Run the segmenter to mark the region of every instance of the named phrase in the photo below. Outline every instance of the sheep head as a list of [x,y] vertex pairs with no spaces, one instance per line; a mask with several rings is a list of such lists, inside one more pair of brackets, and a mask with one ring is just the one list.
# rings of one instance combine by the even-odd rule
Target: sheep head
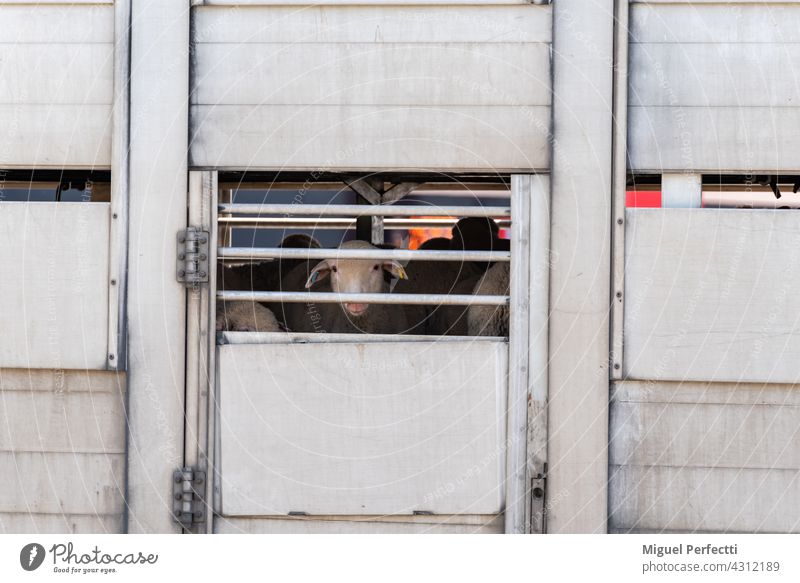
[[[396,278],[406,279],[407,275],[402,265],[396,261],[385,260],[345,259],[332,258],[321,261],[313,268],[305,285],[307,289],[329,277],[331,290],[336,293],[383,293],[388,291],[383,272],[386,271]],[[357,303],[342,303],[343,307],[349,315],[356,317],[364,315],[369,308],[369,304]],[[378,249],[369,243],[362,241],[350,241],[341,245],[339,249]]]

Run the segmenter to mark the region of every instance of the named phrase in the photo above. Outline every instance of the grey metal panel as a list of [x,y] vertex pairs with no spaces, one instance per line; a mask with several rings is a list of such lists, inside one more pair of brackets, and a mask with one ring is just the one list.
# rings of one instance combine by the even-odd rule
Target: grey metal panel
[[245,169],[260,168],[302,169],[317,168],[366,170],[375,169],[441,169],[455,172],[473,170],[546,169],[549,163],[548,135],[550,124],[550,108],[545,106],[389,106],[385,105],[339,106],[276,105],[264,106],[192,105],[191,165],[195,166]]
[[796,384],[667,382],[651,380],[618,382],[613,385],[611,405],[610,446],[611,453],[610,512],[610,530],[620,532],[692,531],[697,532],[800,532],[800,510],[794,501],[800,488],[800,461],[796,446],[800,429],[800,393]]
[[39,6],[0,2],[0,131],[0,165],[5,167],[42,168],[109,167],[111,163],[111,106],[113,95],[114,7],[76,3],[68,6]]
[[633,107],[629,109],[629,128],[628,137],[630,168],[637,171],[658,173],[672,171],[712,172],[767,173],[800,171],[800,135],[795,129],[800,126],[800,108],[737,107]]
[[795,129],[800,123],[798,71],[800,52],[793,38],[800,13],[800,5],[773,3],[763,7],[751,2],[739,2],[734,5],[727,3],[670,3],[633,6],[631,13],[629,139],[630,167],[641,174],[681,171],[736,173],[769,173],[799,171],[800,167],[796,153],[800,147],[800,140]]
[[0,256],[0,293],[5,307],[0,313],[0,326],[5,332],[0,338],[0,367],[104,369],[106,361],[108,306],[109,218],[109,203],[43,203],[4,202],[0,214],[0,246],[4,251]]
[[[773,43],[665,43],[632,44],[630,56],[630,106],[734,107],[743,109],[747,107],[795,107],[799,105],[800,44],[781,43],[777,40]],[[800,22],[800,8],[795,14],[795,22]],[[771,129],[761,127],[762,132]]]
[[3,477],[3,494],[0,498],[0,513],[23,513],[105,515],[120,515],[124,507],[125,454],[99,454],[36,452],[0,452],[0,473]]
[[800,470],[687,467],[661,466],[613,466],[610,473],[609,492],[610,529],[621,531],[657,531],[768,532],[793,533],[800,532],[800,507],[796,504],[800,491]]
[[228,345],[219,347],[222,515],[228,516],[284,515],[292,511],[320,514],[363,515],[410,514],[414,511],[429,511],[439,514],[497,514],[503,507],[505,452],[505,423],[508,351],[505,342],[380,344]]
[[[403,7],[414,3],[403,0],[397,2],[353,2],[349,7],[328,2],[311,6],[304,0],[304,8],[299,10],[288,2],[251,2],[245,9],[213,8],[215,2],[204,2],[205,6],[194,7],[197,38],[203,42],[241,42],[243,38],[255,42],[262,42],[266,39],[276,42],[375,42],[376,38],[385,42],[421,41],[426,42],[506,42],[512,40],[520,42],[550,42],[552,38],[551,20],[541,18],[543,10],[550,13],[552,8],[546,6],[532,11],[529,2],[504,1],[499,6],[480,0],[469,3],[450,2],[437,0],[428,5],[417,5],[410,9]],[[544,3],[537,0],[533,4]]]
[[15,534],[26,533],[49,534],[123,534],[123,514],[96,515],[90,514],[86,515],[62,513],[54,514],[41,514],[24,512],[18,513],[10,513],[2,512],[0,516],[0,534]]
[[627,216],[626,263],[625,346],[624,373],[630,379],[775,382],[800,382],[800,369],[796,366],[800,353],[800,301],[794,291],[799,285],[800,235],[795,214],[781,211],[678,209],[629,209]]
[[215,517],[214,533],[219,534],[413,534],[499,534],[503,532],[502,515],[467,516],[455,515],[451,516],[413,516],[397,517],[387,516],[378,518],[356,517],[321,517],[317,516],[304,518],[273,517],[269,518],[241,518]]
[[284,6],[196,9],[195,41],[198,49],[193,76],[197,88],[191,110],[192,128],[191,166],[206,168],[359,169],[439,169],[453,171],[488,170],[544,170],[549,166],[550,88],[549,42],[552,13],[550,6],[473,6],[443,5],[408,9],[400,5],[316,6],[297,11]]

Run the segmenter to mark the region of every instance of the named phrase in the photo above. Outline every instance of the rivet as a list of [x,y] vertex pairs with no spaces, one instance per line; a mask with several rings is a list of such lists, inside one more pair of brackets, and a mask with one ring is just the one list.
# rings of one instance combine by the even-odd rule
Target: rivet
[[617,370],[621,369],[620,368],[620,364],[619,363],[615,363],[614,365],[614,369]]

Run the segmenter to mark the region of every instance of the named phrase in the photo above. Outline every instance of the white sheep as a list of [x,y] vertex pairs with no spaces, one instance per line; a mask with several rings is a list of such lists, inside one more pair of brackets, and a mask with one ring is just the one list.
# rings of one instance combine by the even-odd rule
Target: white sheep
[[[506,304],[502,306],[486,305],[473,305],[468,308],[468,333],[473,336],[509,336],[509,308]],[[473,289],[473,295],[508,295],[510,287],[510,264],[506,262],[497,262],[480,279]]]
[[225,302],[221,301],[217,303],[216,320],[216,331],[280,332],[282,328],[272,311],[256,302],[242,301]]
[[[283,319],[288,329],[295,332],[357,332],[379,334],[404,333],[407,327],[405,312],[400,306],[346,302],[337,304],[309,303],[304,304],[288,303],[276,305],[276,310]],[[314,292],[355,293],[389,293],[389,287],[383,272],[388,272],[395,278],[406,279],[405,269],[396,260],[337,259],[333,250],[331,259],[325,259],[312,267],[310,262],[295,268],[281,281],[282,291],[298,291],[309,289]],[[371,244],[363,241],[350,241],[341,245],[339,249],[378,249]]]

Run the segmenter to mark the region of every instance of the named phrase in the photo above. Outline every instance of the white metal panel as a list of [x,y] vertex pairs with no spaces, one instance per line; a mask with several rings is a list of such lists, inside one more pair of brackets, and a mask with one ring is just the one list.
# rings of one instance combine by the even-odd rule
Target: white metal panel
[[327,517],[289,518],[278,517],[270,518],[237,518],[219,517],[215,518],[214,532],[218,534],[399,534],[499,534],[503,532],[502,516],[474,516],[474,521],[466,522],[463,516],[458,516],[414,516],[396,517],[386,516],[379,519],[365,519],[365,517]]
[[610,443],[611,482],[610,487],[610,528],[614,531],[694,531],[797,532],[800,528],[800,512],[792,501],[800,487],[798,472],[800,461],[796,445],[800,431],[800,392],[797,385],[639,381],[625,381],[614,384],[611,404]]
[[35,451],[125,454],[125,419],[122,395],[82,393],[52,393],[40,392],[3,392],[0,397],[0,451]]
[[483,170],[546,169],[549,163],[550,93],[549,49],[551,10],[548,6],[434,6],[411,10],[398,6],[317,6],[296,10],[278,6],[195,10],[197,55],[193,77],[196,86],[192,110],[191,164],[195,167],[313,169],[323,167],[341,169],[412,169]]
[[[783,2],[761,2],[746,0],[742,2],[736,2],[737,6],[721,6],[719,2],[707,2],[713,6],[672,2],[656,6],[638,2],[632,3],[630,14],[631,44],[667,42],[684,43],[709,42],[726,43],[771,43],[792,42],[797,30],[797,19],[800,8],[795,0]],[[759,4],[770,4],[767,7]]]
[[800,123],[798,104],[797,65],[800,53],[792,38],[800,13],[800,5],[773,5],[766,7],[743,2],[736,6],[717,4],[700,5],[673,3],[655,6],[639,5],[632,8],[630,59],[629,155],[631,168],[640,173],[685,170],[700,172],[788,172],[800,169],[797,156],[800,140],[794,130]]
[[113,43],[76,44],[32,43],[33,44],[0,45],[0,104],[111,104],[113,99]]
[[508,350],[506,343],[433,343],[373,344],[244,345],[219,347],[222,514],[230,516],[284,515],[290,512],[357,515],[410,514],[415,510],[447,514],[493,514],[502,511],[505,456],[505,421]]
[[110,166],[111,134],[111,104],[113,99],[114,6],[71,5],[47,6],[20,5],[16,3],[0,3],[0,165],[7,167],[93,168]]
[[120,515],[124,509],[125,459],[124,454],[93,454],[38,452],[0,452],[0,473],[3,477],[3,494],[0,498],[0,513],[71,514],[98,515]]
[[[527,4],[531,0],[372,0],[372,4],[385,5],[421,5],[430,4],[445,5],[484,4],[488,5],[497,4],[511,5],[516,4]],[[297,5],[308,6],[308,0],[199,0],[199,3],[208,6],[261,6],[277,4],[288,5]],[[364,0],[325,0],[325,4],[332,5],[359,5]]]
[[647,381],[628,381],[615,383],[613,389],[613,398],[615,402],[717,404],[742,405],[782,405],[800,408],[800,392],[795,384],[765,383],[733,383],[693,382],[666,382],[649,380]]
[[368,43],[509,43],[550,43],[552,39],[551,9],[547,7],[533,9],[529,6],[417,6],[412,9],[382,6],[375,3],[355,6],[333,6],[317,5],[300,10],[290,6],[252,6],[236,9],[210,9],[198,8],[193,11],[195,40],[199,43]]
[[640,172],[682,171],[705,172],[774,173],[778,170],[786,172],[800,171],[800,160],[796,154],[800,149],[800,134],[794,129],[800,126],[800,108],[740,107],[631,107],[629,111],[629,147],[630,167]]
[[664,4],[689,5],[689,6],[701,4],[716,4],[739,5],[750,5],[755,6],[767,4],[796,4],[798,0],[726,0],[723,2],[719,0],[632,0],[632,4],[652,4],[657,5]]
[[[544,43],[318,43],[272,44],[199,44],[196,53],[196,66],[203,74],[197,77],[192,97],[192,104],[269,105],[301,104],[310,105],[496,105],[500,103],[519,105],[550,105],[549,46]],[[488,80],[516,79],[502,88],[503,94],[500,100],[493,90],[475,91]]]
[[109,233],[109,205],[105,203],[27,203],[5,202],[0,213],[0,246],[4,251],[0,256],[0,293],[5,307],[0,313],[0,326],[5,332],[0,339],[0,367],[104,369],[107,337]]
[[465,106],[296,106],[288,105],[264,107],[199,105],[192,108],[194,130],[191,151],[193,166],[241,168],[264,167],[285,169],[326,167],[343,169],[408,168],[445,169],[451,171],[481,169],[547,168],[549,151],[546,139],[549,128],[549,107]]
[[20,513],[0,513],[0,534],[30,533],[49,534],[119,534],[123,533],[123,515],[86,515],[61,513],[55,514],[36,514],[24,512]]
[[790,406],[678,403],[659,403],[615,402],[612,406],[610,440],[610,464],[632,466],[715,467],[775,469],[800,469],[800,407]]
[[[773,43],[652,43],[631,45],[630,106],[730,107],[798,107],[798,86],[797,76],[800,71],[800,45],[777,42]],[[794,14],[795,22],[800,22],[800,7]]]
[[121,532],[124,509],[124,461],[126,420],[124,411],[125,375],[101,371],[70,370],[0,369],[0,475],[4,476],[0,501],[0,533],[74,533]]
[[3,167],[38,168],[66,168],[70,167],[93,168],[110,167],[112,105],[42,104],[30,105],[6,104],[0,106],[0,163]]
[[800,356],[800,301],[794,292],[800,284],[800,234],[797,217],[792,213],[766,210],[634,209],[627,212],[628,231],[626,243],[625,378],[667,380],[799,382],[800,371],[795,364]]
[[106,5],[113,4],[115,0],[35,0],[0,0],[0,6],[7,5],[37,5],[35,6],[52,4],[67,5]]
[[720,468],[658,466],[614,466],[610,471],[609,496],[610,528],[616,531],[648,531],[655,530],[715,532],[777,532],[781,533],[800,532],[800,507],[796,504],[800,493],[800,470]]
[[[110,6],[92,6],[87,4],[82,6],[65,6],[63,2],[59,2],[60,6],[48,6],[39,1],[31,2],[37,4],[36,8],[17,1],[9,3],[4,0],[0,0],[0,43],[14,45],[21,43],[113,43],[115,38],[114,33],[114,9]],[[98,4],[111,4],[112,2]]]

